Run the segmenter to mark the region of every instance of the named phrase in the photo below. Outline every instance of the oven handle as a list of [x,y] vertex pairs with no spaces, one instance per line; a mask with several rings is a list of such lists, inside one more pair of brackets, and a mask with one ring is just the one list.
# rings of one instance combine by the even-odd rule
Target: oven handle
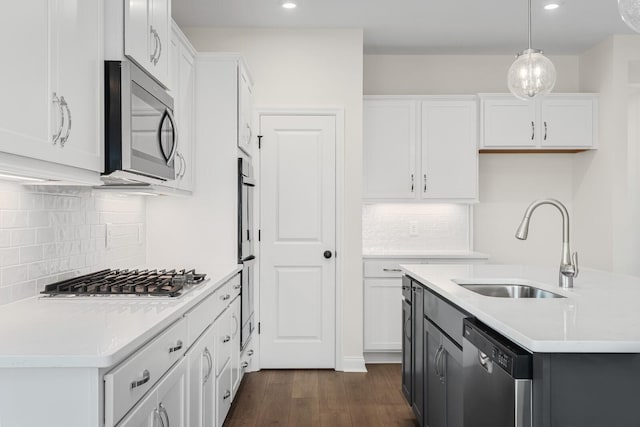
[[168,166],[173,160],[176,155],[179,143],[178,130],[174,115],[170,109],[166,109],[166,115],[169,119],[172,125],[173,129],[173,145],[172,150],[166,162]]

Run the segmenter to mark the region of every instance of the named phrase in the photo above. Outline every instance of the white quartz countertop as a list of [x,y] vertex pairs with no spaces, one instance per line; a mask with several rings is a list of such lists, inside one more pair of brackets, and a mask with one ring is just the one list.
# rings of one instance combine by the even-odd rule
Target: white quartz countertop
[[[640,278],[594,270],[582,269],[578,278],[574,279],[574,289],[561,289],[558,285],[558,269],[537,267],[505,265],[413,265],[400,265],[405,273],[516,343],[532,352],[553,353],[640,353]],[[567,297],[550,299],[514,299],[483,296],[457,285],[452,279],[470,282],[529,284]]]
[[436,251],[432,250],[428,251],[383,251],[365,250],[363,253],[363,258],[378,259],[392,258],[407,259],[468,259],[487,260],[489,259],[489,255],[483,253],[471,251]]
[[190,309],[241,270],[241,266],[229,265],[207,272],[207,281],[180,298],[154,297],[99,297],[55,298],[38,296],[22,300],[0,307],[0,368],[33,367],[88,367],[103,368],[115,365],[171,324]]

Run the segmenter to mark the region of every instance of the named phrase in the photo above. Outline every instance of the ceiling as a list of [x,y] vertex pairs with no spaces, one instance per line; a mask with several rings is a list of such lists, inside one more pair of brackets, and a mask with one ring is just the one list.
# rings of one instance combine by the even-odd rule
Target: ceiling
[[[364,53],[413,54],[449,53],[454,54],[514,54],[527,46],[527,0],[298,0],[298,8],[291,10],[282,9],[279,0],[173,0],[173,17],[181,27],[200,26],[254,28],[364,28]],[[533,0],[533,47],[542,49],[549,54],[579,54],[611,34],[633,34],[619,18],[616,0],[564,0],[564,4],[555,11],[542,10],[542,0]]]

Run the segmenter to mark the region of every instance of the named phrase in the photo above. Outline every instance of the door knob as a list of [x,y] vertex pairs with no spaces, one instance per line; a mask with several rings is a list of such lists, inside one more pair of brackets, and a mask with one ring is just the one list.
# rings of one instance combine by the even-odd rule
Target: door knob
[[333,254],[332,251],[327,250],[323,252],[325,253],[323,254],[325,259],[329,259],[331,258]]

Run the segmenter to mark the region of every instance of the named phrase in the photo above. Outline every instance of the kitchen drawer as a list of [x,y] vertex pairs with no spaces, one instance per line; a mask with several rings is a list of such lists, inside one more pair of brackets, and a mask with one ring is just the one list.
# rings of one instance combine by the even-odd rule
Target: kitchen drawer
[[231,385],[231,367],[228,363],[220,375],[216,380],[217,412],[217,426],[222,426],[227,415],[230,409],[232,398]]
[[233,300],[236,291],[233,287],[238,285],[239,279],[239,275],[235,275],[234,278],[225,283],[223,286],[216,291],[218,305],[216,310],[217,316],[229,306]]
[[364,277],[379,278],[402,277],[402,272],[399,267],[400,264],[424,264],[428,262],[425,260],[418,262],[415,260],[388,260],[384,261],[364,261]]
[[160,334],[149,343],[135,353],[111,371],[105,375],[105,418],[109,425],[113,425],[125,415],[153,386],[171,367],[177,361],[185,355],[187,336],[187,322],[183,317]]
[[214,346],[215,360],[215,373],[216,377],[220,375],[224,367],[229,361],[231,357],[231,348],[233,342],[231,338],[231,310],[227,309],[222,316],[218,318],[214,324],[214,338],[215,342]]
[[425,288],[424,297],[424,315],[430,319],[434,323],[459,345],[462,346],[463,323],[463,319],[470,316],[469,315]]
[[189,348],[196,342],[198,338],[219,314],[218,312],[220,305],[217,291],[206,298],[189,312],[186,315],[188,323],[188,342],[187,347]]
[[239,275],[234,276],[229,282],[229,291],[231,296],[230,301],[234,300],[236,296],[240,295],[242,286],[240,273]]

